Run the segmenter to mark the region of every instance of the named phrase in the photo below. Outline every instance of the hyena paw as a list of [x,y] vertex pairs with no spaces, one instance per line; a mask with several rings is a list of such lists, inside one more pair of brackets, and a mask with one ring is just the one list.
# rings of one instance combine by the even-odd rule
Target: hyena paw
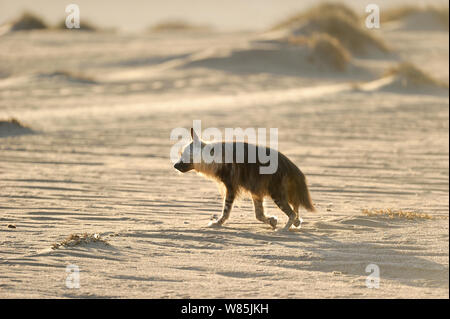
[[275,229],[277,225],[277,218],[274,216],[272,216],[268,218],[268,221],[270,225],[273,229]]
[[213,220],[208,223],[208,227],[213,228],[218,228],[222,226],[222,223],[220,223],[216,220]]
[[293,223],[294,226],[298,228],[300,227],[303,221],[303,219],[301,218],[297,218]]

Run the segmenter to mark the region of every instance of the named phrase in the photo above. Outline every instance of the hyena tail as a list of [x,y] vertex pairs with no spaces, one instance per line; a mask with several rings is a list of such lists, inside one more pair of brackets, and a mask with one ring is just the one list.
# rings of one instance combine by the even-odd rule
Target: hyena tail
[[307,210],[313,212],[317,211],[316,210],[313,204],[307,184],[306,179],[302,172],[298,172],[301,174],[296,174],[295,177],[295,183],[296,185],[295,194],[297,198],[298,203]]

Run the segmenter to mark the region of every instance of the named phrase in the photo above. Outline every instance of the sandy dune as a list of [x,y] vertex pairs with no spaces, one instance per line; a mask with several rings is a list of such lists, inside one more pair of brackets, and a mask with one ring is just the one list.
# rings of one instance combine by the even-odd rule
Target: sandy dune
[[[0,118],[15,117],[32,128],[34,135],[0,136],[0,297],[40,297],[249,298],[374,298],[448,298],[449,108],[448,89],[430,90],[402,89],[388,81],[376,82],[387,68],[406,58],[448,84],[448,32],[411,33],[393,28],[384,33],[385,40],[398,54],[384,58],[354,58],[347,72],[333,72],[292,58],[300,49],[261,47],[258,35],[249,33],[137,35],[49,32],[20,32],[3,36],[0,43],[0,75]],[[169,158],[171,129],[191,126],[194,119],[202,119],[202,127],[277,127],[279,132],[279,148],[305,172],[318,213],[302,213],[304,222],[299,232],[280,233],[255,220],[250,200],[238,200],[227,224],[219,230],[206,227],[212,215],[221,213],[221,197],[213,182],[192,174],[181,175],[173,169]],[[406,210],[431,215],[431,219],[393,219],[362,214],[363,208]],[[99,234],[109,245],[99,242],[50,248],[72,234]],[[66,288],[66,265],[75,264],[80,268],[80,289]],[[368,289],[365,284],[368,264],[377,264],[380,270],[380,288]],[[282,225],[287,219],[269,200],[266,209],[277,216]],[[435,49],[425,50],[416,37],[424,40]]]

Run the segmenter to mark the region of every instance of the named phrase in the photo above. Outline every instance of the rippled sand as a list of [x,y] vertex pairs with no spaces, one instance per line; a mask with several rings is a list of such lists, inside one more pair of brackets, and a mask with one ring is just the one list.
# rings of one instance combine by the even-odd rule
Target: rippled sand
[[[33,134],[11,136],[3,132],[0,144],[0,297],[43,297],[246,298],[374,297],[389,298],[448,298],[449,101],[447,91],[416,91],[386,84],[362,90],[354,84],[378,80],[385,69],[403,57],[413,61],[438,78],[448,82],[448,32],[437,31],[425,33],[393,30],[385,34],[385,40],[401,56],[372,59],[355,59],[347,73],[335,73],[302,64],[291,66],[297,73],[293,74],[280,55],[280,68],[266,68],[262,59],[256,69],[235,67],[241,55],[229,55],[234,50],[250,50],[256,56],[252,33],[185,35],[126,35],[89,33],[33,32],[4,35],[0,42],[0,59],[6,62],[0,70],[0,118],[15,117],[33,129]],[[300,232],[275,232],[255,219],[251,203],[247,198],[237,202],[228,223],[221,229],[206,228],[212,215],[221,213],[221,197],[213,182],[192,174],[181,175],[173,169],[169,157],[171,147],[170,132],[175,127],[190,127],[194,119],[201,119],[203,128],[278,127],[280,150],[291,158],[306,174],[318,213],[301,213],[304,223]],[[363,214],[363,209],[384,209],[388,208],[430,214],[432,219],[394,219]],[[91,242],[51,249],[70,235],[83,233],[98,234],[110,244]],[[80,289],[66,288],[66,265],[76,264],[80,270]],[[368,289],[366,267],[375,263],[380,269],[380,289]],[[267,202],[267,210],[278,216],[281,224],[287,221],[283,213]]]

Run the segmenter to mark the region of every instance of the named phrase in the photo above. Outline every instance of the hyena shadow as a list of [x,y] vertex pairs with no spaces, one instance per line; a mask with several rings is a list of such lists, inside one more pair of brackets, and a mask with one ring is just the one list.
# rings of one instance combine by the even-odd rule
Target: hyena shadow
[[[355,285],[365,286],[365,279],[372,273],[374,265],[379,269],[380,280],[396,281],[408,286],[420,287],[424,285],[435,287],[448,287],[449,267],[422,257],[427,255],[425,248],[412,244],[404,244],[399,246],[396,240],[383,242],[358,241],[357,233],[380,231],[380,228],[392,228],[401,227],[401,223],[380,223],[374,218],[366,217],[345,218],[341,226],[335,225],[343,228],[353,223],[360,224],[362,220],[371,227],[361,227],[349,233],[350,237],[354,233],[355,240],[341,240],[333,233],[328,232],[333,225],[327,228],[320,224],[325,231],[318,230],[315,222],[304,228],[299,232],[275,232],[268,230],[256,230],[250,227],[238,228],[225,226],[219,229],[202,228],[198,229],[184,229],[174,231],[172,238],[184,243],[190,242],[190,248],[213,249],[218,250],[236,246],[243,247],[249,247],[243,253],[257,264],[263,263],[271,267],[303,271],[316,271],[326,273],[331,273],[338,277],[360,278],[355,281]],[[273,248],[268,254],[267,247]]]

